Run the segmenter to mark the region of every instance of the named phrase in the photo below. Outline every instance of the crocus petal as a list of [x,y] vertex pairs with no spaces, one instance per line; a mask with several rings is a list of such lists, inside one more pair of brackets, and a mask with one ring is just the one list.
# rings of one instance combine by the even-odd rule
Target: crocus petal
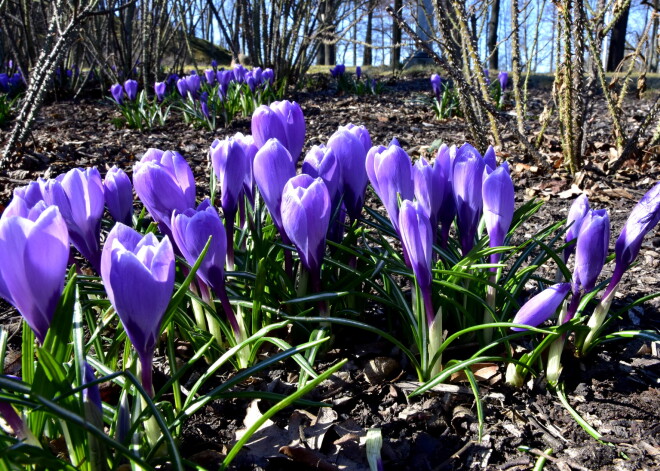
[[341,169],[337,158],[331,148],[323,146],[314,146],[307,152],[302,165],[302,172],[316,178],[321,177],[325,183],[333,205],[335,209],[335,203],[339,198],[339,187],[341,180]]
[[195,206],[195,195],[196,191],[194,177],[191,169],[183,157],[176,152],[166,152],[156,149],[149,149],[134,167],[133,177],[135,190],[138,196],[154,219],[161,226],[161,230],[168,231],[171,220],[171,215],[174,210],[182,212]]
[[453,187],[458,220],[459,233],[463,255],[467,254],[473,246],[483,202],[482,197],[482,180],[485,164],[483,159],[476,149],[469,144],[464,144],[458,151],[454,164],[453,173]]
[[224,286],[224,267],[226,256],[226,232],[216,209],[207,204],[202,203],[197,210],[189,209],[184,214],[179,214],[175,211],[172,216],[172,232],[175,242],[188,263],[192,266],[196,261],[208,241],[209,237],[213,237],[211,243],[204,259],[201,264],[198,271],[199,276],[217,292]]
[[254,177],[260,192],[268,208],[274,223],[279,230],[282,230],[281,214],[280,210],[282,199],[282,192],[288,180],[295,175],[295,168],[291,156],[285,147],[281,144],[279,140],[273,138],[268,140],[260,149],[257,153],[254,159]]
[[111,215],[116,221],[121,222],[127,225],[131,225],[133,210],[133,188],[130,180],[127,174],[116,166],[113,166],[107,173],[103,182],[105,203]]
[[362,209],[364,199],[364,195],[368,181],[365,164],[367,152],[359,138],[351,132],[341,128],[330,137],[327,145],[332,149],[339,161],[341,169],[342,180],[341,187],[347,212],[351,219],[357,219]]
[[490,246],[495,247],[503,245],[505,237],[508,232],[513,217],[515,201],[514,187],[507,167],[503,165],[499,167],[484,179],[482,191],[483,199],[483,207],[486,227],[490,240]]
[[294,161],[298,162],[304,145],[305,135],[305,122],[303,112],[299,104],[295,102],[285,100],[273,102],[270,107],[278,113],[286,135],[286,146]]
[[239,202],[243,194],[244,188],[244,181],[250,165],[245,154],[244,147],[241,143],[231,137],[222,141],[215,141],[211,147],[210,154],[213,167],[221,193],[221,204],[224,214],[235,215],[237,211]]
[[[560,306],[571,288],[571,283],[561,283],[546,289],[532,298],[523,305],[514,318],[512,322],[516,324],[523,324],[535,327],[539,325],[552,316]],[[517,331],[522,331],[527,329],[514,327],[512,330]]]
[[260,149],[264,146],[269,139],[274,138],[278,140],[282,145],[288,149],[288,141],[286,132],[279,113],[265,105],[260,105],[255,111],[252,116],[251,129],[256,146]]
[[101,276],[111,302],[117,312],[127,334],[141,359],[151,358],[160,329],[161,321],[172,295],[174,284],[174,254],[170,240],[167,236],[159,242],[152,232],[142,237],[138,232],[118,222],[108,236],[103,251]]
[[[590,210],[588,198],[584,193],[575,199],[569,211],[566,225],[568,228],[566,232],[565,239],[567,243],[577,238],[584,218]],[[572,245],[564,250],[564,261],[566,262],[570,256],[575,250],[575,245]]]
[[422,157],[415,164],[413,168],[414,193],[416,198],[424,208],[428,215],[431,223],[432,229],[435,232],[438,222],[439,214],[442,209],[445,182],[443,180],[440,165],[435,163],[432,165]]
[[412,202],[408,200],[404,200],[401,205],[399,216],[399,231],[402,243],[405,245],[412,267],[414,273],[422,290],[430,290],[432,277],[431,272],[431,263],[433,236],[429,219],[424,210],[418,202]]
[[599,274],[601,272],[608,253],[610,229],[609,217],[606,210],[590,210],[582,222],[577,241],[575,261],[574,282],[577,283],[587,292],[591,291],[594,287]]
[[615,286],[618,282],[625,271],[634,261],[638,255],[645,235],[654,228],[660,219],[660,183],[657,183],[652,189],[647,192],[632,210],[625,225],[618,238],[615,246],[616,264],[611,285]]
[[401,147],[395,146],[392,146],[373,156],[373,171],[376,182],[375,188],[379,188],[377,193],[384,205],[396,231],[398,231],[399,223],[399,211],[398,202],[399,198],[406,200],[412,200],[414,196],[414,186],[412,172],[412,164],[408,155]]
[[63,289],[63,283],[69,252],[69,238],[66,224],[57,207],[51,206],[40,213],[35,221],[17,216],[0,218],[0,257],[4,261],[0,265],[0,295],[16,307],[42,343]]
[[283,227],[289,239],[296,246],[302,262],[308,271],[318,277],[324,252],[326,235],[331,215],[331,200],[326,186],[321,178],[314,178],[306,174],[301,174],[291,178],[284,187],[281,207]]

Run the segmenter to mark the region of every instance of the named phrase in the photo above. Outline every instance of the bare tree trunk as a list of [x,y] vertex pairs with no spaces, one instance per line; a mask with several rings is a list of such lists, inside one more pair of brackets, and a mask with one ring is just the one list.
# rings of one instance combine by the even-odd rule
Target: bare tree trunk
[[630,9],[630,3],[624,8],[612,29],[606,71],[611,72],[615,71],[619,64],[623,60],[625,53],[625,40],[627,29],[628,18]]
[[375,3],[375,0],[369,0],[368,5],[367,22],[365,36],[365,43],[363,53],[363,65],[371,66],[373,63],[372,46],[371,48],[372,40],[373,18],[373,11]]
[[[400,45],[402,38],[402,32],[398,22],[393,20],[392,27],[392,41],[393,45],[392,52],[392,69],[398,69],[401,61],[401,49]],[[399,15],[403,4],[402,0],[394,0],[394,9]]]
[[660,0],[654,0],[653,4],[651,13],[652,15],[652,28],[649,40],[648,57],[649,57],[648,64],[648,72],[657,73],[659,69],[658,64],[659,60],[660,38],[659,30],[660,22]]
[[499,69],[498,52],[498,31],[500,7],[500,0],[493,0],[491,7],[488,25],[487,44],[487,50],[490,55],[489,58],[489,68],[495,70]]

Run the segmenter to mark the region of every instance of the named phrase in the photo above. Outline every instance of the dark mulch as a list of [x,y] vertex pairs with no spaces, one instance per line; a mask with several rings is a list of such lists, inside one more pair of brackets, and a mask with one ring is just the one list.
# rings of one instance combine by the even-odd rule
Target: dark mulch
[[[660,468],[660,359],[657,346],[641,341],[610,343],[588,359],[574,359],[567,350],[564,358],[566,390],[571,405],[612,444],[599,443],[584,432],[540,379],[515,390],[504,385],[502,368],[485,364],[480,388],[486,418],[480,441],[475,402],[467,383],[458,380],[422,396],[408,398],[415,379],[400,353],[374,336],[338,328],[332,348],[321,360],[323,369],[346,357],[350,361],[336,376],[322,385],[311,398],[333,404],[333,409],[289,408],[273,418],[235,462],[236,469],[368,469],[362,439],[369,428],[382,429],[384,469],[530,469],[542,453],[548,452],[547,469],[651,470]],[[208,181],[207,151],[213,139],[251,131],[249,119],[242,118],[215,132],[186,127],[181,120],[170,119],[166,127],[143,132],[115,128],[110,121],[117,113],[108,102],[87,99],[49,104],[42,109],[30,141],[22,150],[23,162],[0,176],[0,209],[9,201],[12,189],[39,176],[51,177],[76,166],[97,166],[102,170],[114,164],[129,169],[149,147],[179,151],[188,159],[200,185],[200,197]],[[524,226],[524,237],[531,237],[538,229],[566,217],[572,198],[582,190],[588,194],[593,207],[609,208],[614,240],[634,203],[659,179],[657,149],[647,153],[640,162],[630,162],[616,175],[606,175],[611,139],[604,102],[596,97],[589,123],[589,163],[574,181],[561,167],[558,131],[551,128],[543,142],[547,168],[525,158],[510,136],[503,136],[505,145],[497,154],[510,162],[517,191],[517,204],[536,196],[547,201],[543,209]],[[460,146],[468,137],[461,119],[435,120],[424,101],[429,99],[427,78],[399,80],[383,96],[338,96],[326,91],[306,90],[294,94],[306,114],[307,146],[324,143],[340,124],[363,124],[369,129],[374,144],[387,144],[395,136],[413,158],[437,140]],[[214,468],[249,417],[259,416],[260,403],[228,398],[211,404],[186,423],[181,446],[183,453],[197,463]],[[625,276],[613,309],[619,309],[638,297],[659,291],[660,231],[648,235],[636,266]],[[239,389],[292,393],[298,370],[288,364],[260,374]],[[658,303],[653,301],[624,312],[617,329],[659,329]],[[19,315],[3,301],[0,305],[1,324],[15,336],[11,345],[17,346]],[[650,100],[630,100],[625,124],[632,127],[643,118]],[[549,97],[545,91],[533,91],[528,112],[537,116]],[[8,359],[16,361],[19,352],[13,352]]]

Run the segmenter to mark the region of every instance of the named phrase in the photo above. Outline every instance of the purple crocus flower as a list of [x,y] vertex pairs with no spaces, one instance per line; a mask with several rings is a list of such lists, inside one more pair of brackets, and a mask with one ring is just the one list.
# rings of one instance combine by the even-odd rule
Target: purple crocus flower
[[245,135],[239,132],[233,136],[233,140],[241,146],[245,155],[246,164],[244,180],[243,179],[244,192],[251,205],[254,205],[254,185],[255,185],[253,173],[253,167],[254,159],[258,150],[253,138],[252,135]]
[[233,68],[232,72],[234,77],[234,80],[239,83],[243,83],[245,79],[245,75],[247,71],[247,70],[242,64],[238,64],[233,67]]
[[440,236],[440,243],[442,247],[446,248],[447,246],[450,229],[456,215],[456,211],[455,200],[453,190],[453,165],[456,153],[455,145],[450,149],[446,144],[442,144],[440,147],[436,156],[434,165],[439,167],[439,172],[444,185],[442,210],[440,211],[438,221],[441,227]]
[[432,74],[430,80],[433,92],[436,98],[439,101],[441,97],[442,91],[442,78],[437,74]]
[[151,148],[145,153],[140,161],[134,166],[133,177],[134,186],[136,193],[151,215],[165,234],[169,234],[169,228],[172,212],[176,210],[182,212],[195,206],[196,189],[194,177],[189,165],[178,152],[166,151]]
[[172,215],[171,225],[173,238],[182,255],[191,266],[195,264],[210,236],[212,236],[212,241],[205,257],[201,263],[197,273],[202,280],[218,292],[224,289],[224,269],[226,253],[226,232],[216,209],[210,205],[209,199],[205,199],[196,209],[190,208],[181,213],[175,210]]
[[325,241],[331,214],[331,200],[326,186],[321,178],[314,178],[306,174],[301,174],[291,178],[284,187],[281,207],[282,225],[289,239],[296,247],[303,265],[310,274],[315,290],[319,289],[320,271],[325,249]]
[[[505,162],[484,179],[482,189],[484,218],[485,218],[486,229],[490,239],[490,247],[495,247],[502,246],[511,224],[513,217],[515,201],[514,188],[509,172],[508,166]],[[497,253],[490,256],[491,263],[498,263],[501,257],[501,253]]]
[[0,92],[4,92],[5,93],[9,91],[9,78],[8,74],[4,73],[0,73]]
[[420,289],[423,298],[427,321],[430,326],[435,317],[431,299],[432,272],[431,268],[433,233],[429,219],[425,211],[417,201],[403,200],[400,208],[399,219],[399,231],[401,239],[409,258],[412,269]]
[[453,169],[453,187],[458,219],[459,234],[463,255],[467,254],[474,246],[474,240],[482,209],[482,180],[485,164],[483,159],[477,150],[471,145],[466,143],[458,150]]
[[118,105],[122,105],[123,103],[123,96],[124,92],[123,88],[121,84],[117,83],[118,84],[113,84],[110,88],[111,95]]
[[124,86],[125,91],[129,101],[133,101],[137,98],[138,82],[134,80],[130,79],[129,79],[125,81]]
[[100,174],[96,168],[88,168],[84,170],[77,168],[46,182],[44,189],[44,198],[47,204],[58,206],[68,228],[71,241],[74,246],[91,264],[98,274],[100,267],[101,250],[100,245],[100,237],[101,221],[105,204],[103,183]]
[[638,255],[645,235],[654,228],[660,219],[660,183],[658,183],[646,193],[633,209],[630,214],[627,221],[618,238],[615,247],[615,257],[616,263],[612,278],[606,291],[605,296],[619,283],[623,274],[634,261]]
[[273,222],[283,236],[287,235],[283,230],[281,215],[282,193],[285,186],[289,179],[295,175],[295,165],[290,154],[278,139],[271,138],[259,150],[255,156],[253,170],[256,183],[270,213]]
[[130,226],[132,225],[133,203],[133,189],[131,181],[126,173],[115,165],[107,173],[103,183],[105,204],[114,220]]
[[386,149],[379,147],[373,147],[366,156],[365,169],[374,189],[384,205],[395,230],[399,233],[399,211],[398,198],[411,201],[414,197],[414,186],[411,160],[407,153],[401,148],[397,146],[391,146]]
[[164,82],[155,82],[154,87],[154,91],[158,101],[162,102],[165,96],[166,88],[166,83]]
[[286,131],[280,115],[275,109],[265,105],[260,105],[253,113],[251,121],[251,129],[254,140],[258,148],[262,148],[269,139],[275,138],[286,148],[288,143]]
[[484,163],[486,164],[486,172],[489,174],[497,168],[497,163],[495,150],[491,144],[486,151],[483,156]]
[[[584,218],[590,210],[588,198],[584,193],[575,199],[569,210],[566,224],[568,228],[566,232],[565,238],[566,244],[576,239],[579,233]],[[567,262],[570,256],[575,250],[575,245],[569,245],[564,251],[563,257],[565,262]]]
[[341,169],[342,181],[340,190],[344,198],[344,203],[349,217],[353,220],[358,218],[363,206],[366,188],[368,180],[365,164],[367,152],[359,138],[346,127],[340,127],[329,139],[327,146],[332,149],[338,159]]
[[506,89],[508,82],[508,73],[504,71],[502,71],[498,74],[498,78],[500,85],[502,92]]
[[225,227],[227,236],[228,268],[233,271],[233,245],[234,223],[239,204],[244,195],[244,183],[250,164],[247,160],[243,145],[232,137],[221,141],[215,140],[211,146],[210,153],[212,164],[217,180],[217,186],[220,187],[221,203],[225,220]]
[[432,164],[422,157],[415,164],[412,169],[415,197],[426,211],[430,221],[432,230],[435,235],[437,229],[440,212],[443,210],[444,187],[446,183],[443,178],[441,166],[436,161]]
[[[561,305],[571,288],[571,283],[560,283],[544,290],[530,299],[523,305],[514,318],[512,322],[516,324],[523,324],[535,327],[539,325],[551,317]],[[523,328],[513,327],[512,330],[517,331],[527,330]]]
[[189,91],[186,79],[185,78],[181,78],[176,81],[176,85],[178,90],[180,94],[183,98],[186,98]]
[[101,277],[109,299],[120,319],[133,347],[136,350],[141,363],[142,385],[149,395],[153,395],[152,376],[152,363],[155,346],[160,333],[161,323],[173,292],[175,267],[174,254],[170,239],[166,236],[159,242],[153,233],[143,235],[121,223],[117,223],[108,235],[103,249],[101,265]]
[[609,217],[607,211],[603,210],[590,210],[585,217],[582,222],[576,245],[575,267],[573,279],[574,285],[582,288],[585,293],[589,292],[594,289],[598,276],[602,270],[608,253],[610,229]]
[[251,71],[248,71],[245,76],[245,81],[248,86],[248,87],[252,93],[254,93],[258,85],[258,83],[256,79]]
[[206,69],[204,72],[205,79],[209,86],[213,86],[216,80],[216,73],[214,69]]
[[271,68],[267,68],[263,70],[262,75],[262,80],[264,83],[268,83],[272,85],[274,82],[274,72]]
[[0,218],[0,296],[16,308],[34,332],[38,340],[43,343],[62,292],[69,253],[69,238],[67,226],[57,207],[48,206],[42,201],[37,204],[29,217],[11,216]]
[[356,72],[355,70],[357,80],[360,80],[362,73],[361,67],[360,66],[356,66]]
[[190,92],[193,97],[196,97],[201,87],[201,79],[199,75],[192,73],[184,78],[188,92]]
[[278,113],[286,135],[286,146],[295,162],[299,160],[304,145],[305,135],[305,122],[303,112],[299,104],[296,102],[286,100],[273,102],[269,107]]
[[[98,384],[93,384],[95,385],[87,386],[83,391],[83,401],[85,409],[85,416],[87,420],[91,422],[96,426],[102,426],[103,420],[102,401]],[[84,370],[83,385],[86,385],[96,380],[92,366],[86,361],[84,361]]]
[[[14,189],[13,195],[12,199],[3,212],[1,217],[5,218],[11,216],[18,216],[35,220],[30,215],[31,211],[35,208],[38,203],[44,200],[44,196],[43,192],[45,187],[46,181],[40,177],[38,180],[32,181],[27,186],[18,187]],[[38,208],[36,209],[39,213],[43,210]]]
[[331,148],[322,145],[320,146],[314,146],[307,152],[302,165],[302,172],[309,175],[314,178],[321,178],[325,184],[332,203],[332,212],[336,211],[340,197],[339,188],[341,181],[341,168],[338,160]]
[[372,143],[370,135],[368,131],[364,125],[357,126],[351,123],[340,128],[347,130],[353,134],[359,139],[362,144],[366,155],[372,147]]

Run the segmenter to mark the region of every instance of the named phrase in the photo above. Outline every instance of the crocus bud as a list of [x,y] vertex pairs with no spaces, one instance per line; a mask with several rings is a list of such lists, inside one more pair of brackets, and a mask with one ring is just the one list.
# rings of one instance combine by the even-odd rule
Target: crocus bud
[[[37,217],[30,217],[30,212],[39,202],[44,200],[43,192],[45,187],[46,181],[41,178],[35,181],[31,181],[28,185],[15,188],[12,199],[3,212],[1,217],[5,218],[11,216],[19,216],[33,220]],[[42,208],[39,212],[41,214]]]
[[434,165],[439,166],[439,170],[443,184],[444,189],[442,202],[442,210],[440,211],[438,219],[441,227],[440,242],[443,247],[447,246],[450,228],[456,215],[456,206],[453,187],[453,169],[454,159],[456,154],[455,150],[455,146],[452,146],[455,152],[451,152],[449,147],[443,143],[440,148],[436,157]]
[[[569,211],[566,224],[568,228],[566,232],[565,238],[566,244],[577,238],[584,218],[589,211],[589,202],[586,195],[582,194],[575,199]],[[571,245],[564,250],[564,262],[567,262],[569,257],[575,250],[575,245]]]
[[194,97],[196,96],[201,87],[201,79],[199,75],[191,73],[184,78],[186,85],[187,91],[191,93]]
[[38,340],[43,343],[64,286],[64,280],[69,254],[69,236],[67,226],[58,208],[54,206],[47,207],[43,201],[36,205],[41,211],[31,211],[31,219],[18,216],[0,217],[0,296],[16,308],[34,332]]
[[218,64],[217,60],[213,59],[211,61],[211,67],[214,69],[216,69]]
[[442,78],[437,74],[432,74],[430,80],[433,92],[437,99],[440,100],[440,99],[442,92]]
[[607,211],[603,210],[590,210],[585,217],[582,222],[576,245],[575,267],[573,281],[586,292],[590,292],[594,287],[599,274],[601,272],[608,253],[610,229],[609,217]]
[[431,268],[433,233],[429,219],[425,211],[418,202],[412,202],[405,199],[401,204],[399,216],[399,231],[402,243],[405,247],[415,276],[424,300],[427,320],[430,326],[435,317],[431,302],[431,291],[432,275]]
[[154,91],[158,101],[162,102],[165,96],[166,88],[166,83],[164,82],[155,82],[154,87]]
[[173,238],[182,255],[190,265],[194,265],[209,239],[212,235],[212,242],[197,272],[200,278],[217,292],[224,289],[224,269],[226,253],[226,235],[224,227],[216,209],[212,207],[207,199],[201,203],[197,209],[190,208],[181,213],[173,211],[171,224]]
[[250,204],[254,205],[254,185],[255,185],[253,173],[253,167],[254,159],[258,150],[253,138],[252,135],[245,135],[239,132],[233,136],[233,140],[241,146],[245,155],[246,165],[244,179],[243,181],[244,191]]
[[320,146],[314,146],[307,152],[302,165],[302,172],[309,175],[314,178],[320,177],[324,182],[328,191],[333,207],[333,214],[335,210],[340,196],[339,191],[339,187],[341,180],[341,169],[337,158],[331,148],[322,145]]
[[361,67],[360,66],[356,66],[356,76],[357,80],[360,80],[362,73]]
[[268,140],[259,150],[254,159],[254,166],[253,170],[256,183],[270,213],[275,225],[282,235],[283,230],[282,226],[281,213],[282,194],[284,187],[290,178],[295,175],[295,166],[290,154],[277,138]]
[[295,102],[285,100],[273,102],[270,107],[278,113],[286,135],[286,142],[285,146],[293,158],[294,162],[298,162],[304,145],[305,135],[305,122],[303,112],[299,104]]
[[458,219],[459,234],[463,255],[467,254],[474,246],[474,240],[478,226],[483,202],[482,197],[482,180],[485,164],[483,159],[477,150],[469,144],[466,143],[458,150],[453,169],[453,187]]
[[486,151],[483,156],[484,163],[486,164],[486,170],[488,174],[489,174],[497,168],[497,164],[495,150],[491,144]]
[[638,255],[645,235],[654,228],[660,219],[660,183],[657,183],[652,189],[647,192],[632,210],[625,225],[620,234],[615,245],[616,263],[613,275],[607,290],[607,294],[617,285],[625,271],[634,261]]
[[187,82],[184,77],[176,81],[176,85],[178,90],[180,94],[183,98],[186,98],[189,90],[188,87]]
[[399,231],[399,212],[398,199],[409,200],[414,199],[414,187],[411,162],[409,156],[400,146],[392,146],[379,152],[379,148],[374,147],[368,153],[365,164],[365,169],[369,178],[373,177],[372,184],[385,207],[395,230]]
[[503,71],[498,74],[498,78],[502,92],[506,89],[508,82],[508,73],[504,71]]
[[372,146],[372,142],[368,131],[365,126],[361,125],[357,126],[351,123],[348,124],[348,125],[340,127],[339,129],[344,129],[350,132],[355,135],[359,139],[363,146],[366,154],[370,150]]
[[105,204],[112,217],[117,221],[128,225],[132,225],[133,204],[133,188],[130,179],[126,173],[115,165],[107,173],[103,183]]
[[366,156],[367,152],[359,138],[349,130],[341,128],[330,137],[327,145],[331,148],[338,159],[340,164],[342,177],[341,191],[344,197],[344,204],[350,218],[354,220],[358,217],[362,209],[368,179],[365,166]]
[[133,101],[137,98],[138,82],[134,80],[130,79],[129,79],[125,81],[124,86],[125,91],[129,101]]
[[160,331],[161,322],[171,298],[174,286],[174,253],[170,239],[166,236],[159,242],[152,232],[144,236],[127,226],[117,223],[109,233],[103,249],[101,265],[101,277],[109,299],[118,315],[127,334],[140,359],[142,372],[142,385],[149,394],[153,394],[152,381],[152,363],[154,351]]
[[98,273],[100,266],[100,230],[105,201],[103,184],[97,168],[88,168],[84,170],[77,168],[71,170],[65,174],[59,175],[56,179],[47,181],[44,190],[44,199],[50,205],[57,205],[67,225],[71,242],[78,250],[91,264]]
[[169,233],[169,227],[171,220],[171,215],[174,210],[182,212],[195,206],[196,188],[193,173],[185,159],[177,152],[152,149],[147,150],[140,161],[134,167],[133,175],[134,187],[137,195],[164,233]]
[[[507,233],[513,218],[515,199],[513,183],[509,174],[508,166],[503,164],[484,179],[482,188],[483,206],[486,227],[490,240],[490,247],[495,247],[502,246]],[[491,254],[491,262],[495,263],[499,261],[501,254]]]
[[429,216],[432,230],[434,234],[437,228],[439,215],[442,210],[445,182],[441,170],[441,166],[435,162],[431,164],[422,157],[415,164],[412,169],[413,171],[414,191],[415,197],[420,203]]
[[[561,305],[564,299],[571,289],[571,283],[561,283],[547,288],[526,302],[517,313],[512,322],[516,324],[522,324],[536,327],[552,316]],[[527,329],[514,327],[512,330],[517,331],[522,331]]]
[[209,86],[213,86],[214,83],[216,79],[216,74],[214,70],[212,69],[206,69],[204,72],[205,79]]
[[252,116],[251,125],[251,131],[256,145],[259,149],[263,147],[269,139],[276,138],[282,146],[287,147],[288,142],[286,132],[279,113],[271,107],[264,105],[260,105],[255,111]]
[[326,236],[331,214],[331,200],[325,184],[321,178],[314,178],[306,174],[301,174],[291,178],[284,187],[281,207],[282,225],[290,241],[296,246],[303,265],[315,279],[318,279],[324,254]]
[[113,98],[117,103],[117,104],[122,105],[123,101],[123,96],[124,92],[123,88],[121,84],[117,83],[118,84],[114,84],[110,87],[110,91]]

